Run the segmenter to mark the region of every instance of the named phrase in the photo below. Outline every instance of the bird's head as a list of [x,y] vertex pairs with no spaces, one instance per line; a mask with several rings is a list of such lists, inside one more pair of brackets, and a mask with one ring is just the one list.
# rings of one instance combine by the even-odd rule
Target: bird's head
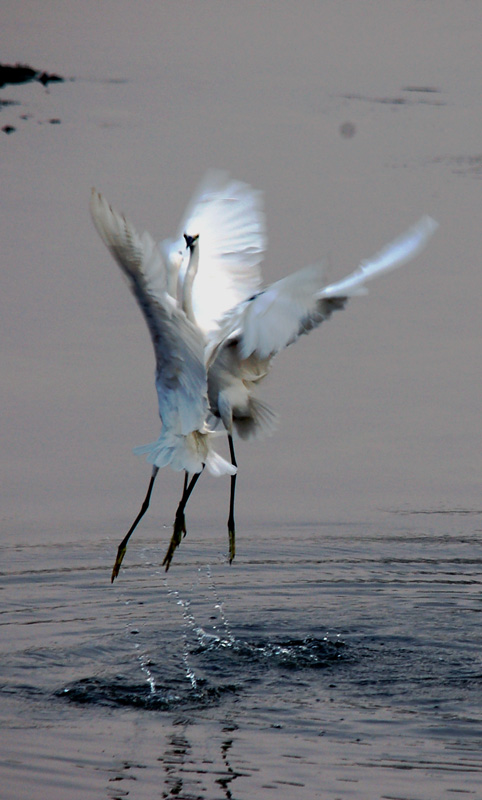
[[194,246],[197,242],[199,238],[199,234],[193,235],[192,236],[188,234],[184,233],[184,238],[186,242],[186,247],[192,250]]

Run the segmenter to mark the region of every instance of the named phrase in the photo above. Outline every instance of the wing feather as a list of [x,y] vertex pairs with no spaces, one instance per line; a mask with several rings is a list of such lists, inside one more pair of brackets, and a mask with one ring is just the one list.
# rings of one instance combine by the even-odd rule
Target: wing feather
[[334,284],[323,286],[323,271],[321,265],[307,267],[279,281],[245,301],[226,314],[221,322],[219,331],[212,333],[209,337],[205,360],[209,365],[213,363],[221,347],[231,345],[236,347],[240,359],[244,360],[253,355],[260,359],[268,359],[329,318],[334,311],[344,308],[349,297],[364,293],[364,284],[375,277],[391,270],[414,258],[424,247],[439,225],[429,217],[423,217],[417,224],[384,248],[372,258],[366,260],[348,277]]
[[[193,284],[192,297],[193,308],[197,323],[205,333],[215,330],[218,322],[227,311],[255,293],[261,288],[260,264],[266,248],[265,221],[263,209],[262,194],[245,183],[231,179],[226,172],[213,170],[207,173],[191,200],[181,223],[177,240],[163,243],[171,264],[178,265],[180,253],[185,250],[183,234],[199,235],[199,267]],[[180,272],[185,268],[185,261]]]
[[147,232],[139,236],[132,224],[122,215],[112,208],[101,194],[92,189],[90,209],[94,224],[100,236],[127,278],[147,323],[153,343],[156,360],[156,386],[158,394],[160,417],[165,427],[184,435],[203,428],[207,413],[207,377],[204,362],[204,342],[200,331],[192,325],[167,291],[166,270],[159,248]]
[[254,354],[261,360],[271,357],[297,339],[304,329],[313,325],[312,321],[316,311],[317,302],[315,297],[323,283],[323,270],[321,265],[313,265],[278,281],[245,303],[237,320],[235,314],[233,320],[240,335],[238,347],[239,357],[243,360]]
[[363,293],[365,283],[382,274],[390,271],[413,259],[425,246],[438,227],[438,223],[429,216],[424,216],[413,226],[403,234],[386,246],[371,258],[363,261],[356,270],[343,280],[324,288],[319,297],[325,298],[336,297],[347,297]]

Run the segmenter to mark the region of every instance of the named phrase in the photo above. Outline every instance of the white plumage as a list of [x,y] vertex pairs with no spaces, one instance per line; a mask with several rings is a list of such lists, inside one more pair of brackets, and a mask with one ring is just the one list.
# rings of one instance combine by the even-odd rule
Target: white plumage
[[[342,281],[326,286],[322,264],[306,267],[253,294],[225,313],[214,328],[209,331],[206,358],[208,369],[208,397],[212,416],[221,420],[227,432],[232,462],[236,466],[232,435],[234,429],[241,438],[248,439],[271,432],[276,424],[276,415],[269,407],[254,396],[256,387],[268,373],[274,356],[283,349],[328,319],[334,311],[344,308],[350,296],[365,294],[368,281],[414,258],[425,245],[438,226],[434,220],[426,216],[404,234],[385,247],[375,256],[362,262],[356,270]],[[234,558],[235,548],[234,498],[236,475],[231,476],[231,494],[228,527],[230,547],[230,561]],[[203,245],[201,237],[194,245],[201,254]]]
[[[137,449],[137,453],[145,453],[153,468],[147,494],[139,514],[119,546],[112,574],[112,581],[118,575],[129,538],[148,507],[153,486],[159,468],[169,465],[175,470],[184,470],[186,475],[183,493],[176,514],[172,539],[164,561],[167,569],[185,530],[184,510],[199,475],[205,466],[213,475],[234,474],[237,467],[225,460],[214,450],[213,443],[216,434],[210,431],[206,423],[208,413],[207,374],[204,359],[205,338],[202,332],[186,315],[176,300],[168,291],[168,279],[172,277],[172,265],[169,275],[158,247],[148,233],[139,236],[131,223],[113,209],[96,190],[92,190],[90,210],[97,231],[127,278],[144,316],[152,338],[156,362],[156,384],[162,429],[158,440]],[[188,474],[194,475],[188,485]]]
[[197,324],[206,335],[217,329],[219,321],[224,313],[259,290],[261,286],[260,264],[266,248],[265,223],[262,205],[262,194],[241,181],[235,181],[224,171],[212,170],[207,173],[194,194],[180,224],[176,239],[162,242],[161,247],[172,270],[179,273],[179,286],[173,296],[181,292],[189,262],[184,236],[198,236],[201,243],[199,250],[199,262],[193,285],[191,302]]
[[[261,194],[244,183],[231,179],[226,172],[210,171],[193,195],[174,240],[167,239],[157,245],[149,234],[138,235],[131,224],[109,206],[102,196],[93,191],[90,210],[99,234],[126,275],[151,332],[156,359],[156,383],[162,427],[160,438],[154,443],[135,450],[146,455],[154,467],[146,497],[139,514],[119,548],[112,578],[118,574],[127,541],[149,504],[150,494],[158,468],[167,465],[186,473],[183,495],[177,511],[171,543],[163,563],[168,566],[185,530],[184,509],[196,481],[205,464],[214,475],[231,474],[230,510],[228,524],[231,561],[235,553],[234,501],[236,470],[233,436],[234,429],[244,439],[272,431],[277,418],[273,411],[253,395],[257,384],[267,375],[274,355],[344,307],[349,297],[366,293],[366,282],[414,258],[430,239],[438,224],[427,216],[370,259],[364,260],[350,276],[327,286],[321,264],[306,267],[263,289],[260,267],[266,246],[265,221]],[[232,461],[231,465],[214,451],[212,428],[220,419],[227,433]],[[188,485],[188,474],[194,474]]]
[[275,413],[252,395],[256,386],[268,373],[272,360],[277,353],[329,318],[334,311],[344,308],[350,296],[363,294],[368,281],[408,261],[419,253],[437,228],[437,223],[429,217],[423,217],[419,222],[373,257],[362,262],[352,274],[340,281],[326,286],[322,264],[307,267],[274,283],[265,289],[259,291],[227,312],[218,323],[218,327],[209,334],[206,352],[206,362],[208,366],[208,393],[210,408],[213,415],[220,418],[229,435],[235,430],[243,438],[250,438],[271,431],[276,421]]
[[218,357],[220,348],[235,344],[240,360],[244,360],[254,355],[261,360],[270,359],[304,333],[308,333],[329,317],[333,311],[344,307],[350,297],[365,294],[367,282],[413,259],[424,247],[439,225],[432,218],[425,216],[405,233],[384,248],[372,258],[362,261],[358,268],[346,278],[327,286],[324,279],[323,266],[320,264],[304,268],[276,282],[267,288],[260,291],[225,314],[219,325],[218,330],[209,335],[207,350],[207,361],[211,366]]
[[175,470],[184,470],[190,473],[200,473],[205,465],[214,475],[231,474],[236,470],[213,450],[213,435],[207,428],[206,419],[208,413],[207,376],[204,361],[204,337],[167,291],[167,273],[158,247],[147,231],[140,237],[130,222],[114,210],[100,194],[92,190],[90,211],[97,231],[127,277],[147,323],[153,343],[156,362],[156,384],[162,429],[157,442],[136,449],[140,453],[147,453],[149,462],[158,467],[170,466]]

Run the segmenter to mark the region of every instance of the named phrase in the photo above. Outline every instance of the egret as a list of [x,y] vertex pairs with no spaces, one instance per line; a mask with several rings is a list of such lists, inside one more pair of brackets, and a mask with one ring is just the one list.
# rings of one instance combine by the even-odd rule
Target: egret
[[[424,216],[417,223],[371,258],[363,261],[355,271],[341,281],[326,286],[322,263],[306,267],[264,288],[260,287],[212,322],[209,311],[211,305],[207,294],[201,295],[204,305],[199,306],[199,296],[190,299],[187,313],[192,322],[203,326],[207,341],[205,360],[208,372],[208,394],[210,411],[215,421],[220,419],[227,433],[232,465],[237,466],[234,449],[233,428],[241,439],[249,439],[271,432],[276,424],[276,415],[268,406],[253,395],[255,388],[268,374],[274,355],[327,320],[334,311],[343,309],[351,296],[366,294],[366,282],[413,259],[424,247],[438,226],[432,218]],[[197,281],[203,280],[206,262],[211,266],[211,293],[214,297],[217,276],[209,259],[203,258],[204,230],[201,235],[190,239],[190,260],[184,272],[187,295],[195,293]],[[228,523],[230,563],[235,555],[234,499],[237,473],[231,475],[231,490]],[[248,275],[249,283],[261,282],[259,251]],[[231,283],[241,289],[243,285],[243,273],[231,276]],[[195,218],[187,223],[187,230],[199,230],[199,221]],[[259,229],[264,220],[259,216]]]
[[153,343],[156,361],[156,384],[162,429],[158,441],[139,448],[153,466],[148,490],[140,511],[119,547],[112,573],[111,581],[117,578],[129,539],[140,520],[147,510],[156,475],[161,467],[169,465],[175,470],[185,472],[183,493],[176,512],[171,543],[163,563],[168,569],[175,549],[186,531],[184,511],[199,476],[205,466],[212,475],[234,474],[236,467],[217,454],[213,445],[214,434],[205,423],[208,414],[207,375],[204,360],[204,338],[201,331],[187,317],[183,309],[168,291],[168,274],[159,248],[147,232],[140,237],[130,222],[111,207],[100,193],[92,189],[90,209],[97,231],[126,276],[147,323]]
[[[90,208],[92,218],[97,231],[126,276],[150,330],[156,358],[156,384],[162,428],[158,442],[134,449],[137,454],[145,453],[153,468],[146,495],[138,514],[119,546],[111,580],[117,578],[129,539],[148,508],[153,487],[159,468],[168,464],[174,469],[185,471],[183,492],[176,514],[172,537],[163,564],[168,570],[174,552],[186,532],[184,510],[204,464],[215,475],[236,473],[236,463],[229,464],[214,451],[212,444],[213,434],[207,426],[207,378],[203,357],[205,335],[218,328],[216,319],[260,287],[259,263],[265,248],[264,219],[261,207],[261,194],[243,182],[234,180],[223,170],[208,171],[193,195],[180,224],[175,239],[167,239],[157,244],[147,232],[139,236],[130,222],[111,207],[96,190],[92,190]],[[185,275],[189,264],[188,241],[191,246],[200,233],[184,238],[185,230],[194,225],[203,236],[203,258],[197,261],[202,269],[193,288],[196,270],[191,262],[189,278]],[[193,300],[202,329],[194,319]],[[215,280],[216,293],[211,292]]]
[[[163,563],[167,569],[185,530],[184,509],[204,464],[215,474],[231,474],[231,484],[228,525],[230,563],[235,555],[235,530],[234,507],[237,466],[232,433],[246,440],[273,431],[277,415],[253,394],[257,386],[266,376],[277,353],[328,319],[334,311],[344,308],[350,296],[365,294],[367,281],[409,261],[421,251],[438,226],[434,220],[427,216],[342,280],[327,286],[321,263],[307,267],[263,289],[260,267],[266,247],[265,225],[261,194],[242,182],[231,180],[226,172],[212,171],[205,177],[186,210],[176,238],[156,245],[147,232],[140,238],[129,222],[114,211],[98,193],[92,192],[91,211],[97,230],[129,279],[152,334],[157,363],[156,382],[162,426],[159,442],[135,450],[145,454],[154,465],[146,497],[139,513],[119,548],[111,579],[118,574],[129,537],[148,508],[157,469],[167,464],[185,471],[184,489],[176,514],[172,538]],[[199,457],[195,465],[184,458],[166,458],[165,442],[174,432],[187,440],[204,443],[206,461]],[[231,465],[212,449],[213,429],[221,422],[227,433]],[[187,346],[191,359],[183,362],[184,383],[172,387],[168,371]],[[152,317],[159,323],[159,306],[162,310],[163,352],[159,361],[159,336]],[[187,415],[190,421],[184,426],[179,421]],[[180,387],[189,384],[189,396]],[[197,336],[197,349],[191,339]]]

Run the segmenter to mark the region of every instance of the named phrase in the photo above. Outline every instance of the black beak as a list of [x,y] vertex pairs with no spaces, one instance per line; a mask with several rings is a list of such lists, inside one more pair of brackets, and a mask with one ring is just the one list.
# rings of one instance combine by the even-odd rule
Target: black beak
[[191,249],[196,241],[198,240],[199,236],[200,235],[191,236],[187,234],[183,234],[186,242],[186,247],[187,247]]

